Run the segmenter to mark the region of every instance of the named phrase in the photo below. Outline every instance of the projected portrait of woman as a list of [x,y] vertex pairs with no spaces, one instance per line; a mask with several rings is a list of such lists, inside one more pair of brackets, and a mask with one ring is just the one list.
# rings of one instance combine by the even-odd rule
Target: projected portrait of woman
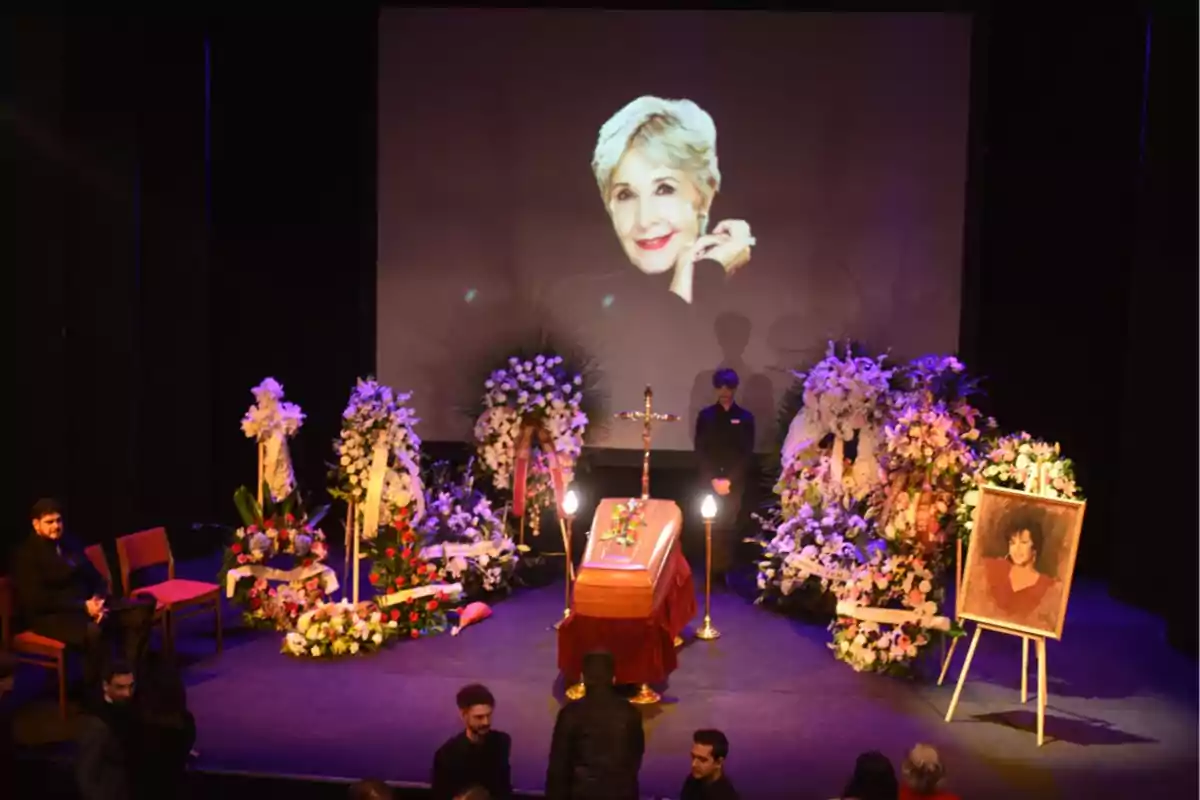
[[980,524],[969,548],[978,552],[968,557],[961,609],[964,615],[981,621],[1012,625],[1026,630],[1047,632],[1054,636],[1060,628],[1063,610],[1064,580],[1056,575],[1055,563],[1064,560],[1046,557],[1054,548],[1048,541],[1060,542],[1067,533],[1064,517],[1047,513],[1042,509],[1014,504],[997,516],[993,524]]
[[633,266],[648,276],[672,272],[670,291],[691,304],[695,271],[702,262],[716,261],[729,276],[748,263],[755,240],[746,221],[726,219],[708,231],[710,210],[721,183],[716,148],[716,130],[712,118],[694,102],[643,96],[626,105],[601,127],[591,166],[619,242]]

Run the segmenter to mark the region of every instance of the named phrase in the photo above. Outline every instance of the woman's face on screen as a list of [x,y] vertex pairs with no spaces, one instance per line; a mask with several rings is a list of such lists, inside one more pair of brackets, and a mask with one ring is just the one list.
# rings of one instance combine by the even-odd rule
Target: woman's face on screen
[[626,152],[613,174],[609,200],[609,210],[618,239],[633,265],[646,274],[658,274],[671,270],[683,252],[694,244],[700,233],[700,211],[703,201],[701,193],[687,174],[648,156],[641,148],[635,147]]

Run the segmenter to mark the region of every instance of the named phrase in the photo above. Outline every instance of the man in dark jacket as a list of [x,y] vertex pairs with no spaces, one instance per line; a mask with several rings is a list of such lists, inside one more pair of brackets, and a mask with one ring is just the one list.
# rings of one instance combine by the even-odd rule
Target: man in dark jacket
[[563,707],[558,714],[552,738],[547,777],[546,800],[637,800],[639,793],[638,775],[644,753],[645,740],[640,712],[614,690],[614,663],[611,654],[603,651],[586,655],[582,667],[586,696]]
[[14,557],[13,574],[18,609],[31,631],[83,650],[84,676],[88,691],[94,691],[112,637],[120,638],[123,658],[132,666],[139,662],[147,646],[154,613],[154,600],[114,600],[108,597],[108,586],[75,540],[64,536],[64,520],[59,504],[51,499],[38,500],[31,511],[32,534],[19,545]]
[[453,800],[475,786],[483,787],[497,800],[512,797],[510,760],[511,738],[508,734],[492,728],[492,717],[496,702],[490,690],[481,684],[471,684],[460,689],[456,698],[464,729],[444,743],[435,754],[432,778],[432,794],[435,800]]
[[132,668],[115,661],[106,666],[101,686],[103,698],[94,711],[81,717],[76,768],[77,787],[83,800],[130,800],[134,783],[133,764],[134,751],[140,738],[137,716],[131,703],[134,692],[134,676]]
[[731,567],[738,537],[738,524],[743,496],[752,467],[755,439],[755,420],[751,413],[733,402],[739,382],[738,374],[731,369],[721,369],[714,374],[712,383],[716,393],[716,403],[703,409],[696,419],[695,446],[702,492],[715,494],[718,502],[718,516],[714,525],[713,550],[713,573],[716,578],[722,577]]
[[724,771],[725,762],[729,752],[729,742],[724,733],[714,729],[701,729],[694,733],[691,755],[691,773],[685,781],[680,794],[680,800],[738,800],[739,796]]

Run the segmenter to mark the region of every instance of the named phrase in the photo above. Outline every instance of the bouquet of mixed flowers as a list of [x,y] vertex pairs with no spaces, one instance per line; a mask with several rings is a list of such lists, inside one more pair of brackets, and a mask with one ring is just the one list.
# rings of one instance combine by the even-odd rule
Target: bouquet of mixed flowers
[[[837,587],[839,615],[829,626],[834,638],[829,646],[836,658],[850,664],[855,671],[868,671],[899,675],[907,673],[920,652],[933,638],[933,624],[944,594],[926,560],[915,554],[899,554],[879,548],[873,551],[865,562],[854,568]],[[890,623],[858,618],[842,612],[857,608],[905,612],[906,622]]]
[[[506,366],[493,371],[484,383],[483,412],[477,419],[474,430],[479,468],[489,477],[494,487],[502,491],[511,491],[518,446],[531,444],[520,440],[524,431],[533,426],[542,434],[563,473],[563,483],[571,483],[575,464],[581,454],[589,417],[583,412],[584,380],[582,375],[569,373],[562,356],[542,353],[527,359],[510,356]],[[545,477],[549,468],[549,456],[540,450],[531,463],[530,479],[526,487],[527,501],[535,510],[549,507],[553,501],[550,483]]]
[[[230,571],[238,571],[232,599],[242,609],[245,622],[254,627],[279,627],[287,623],[266,586],[267,571],[278,574],[317,567],[327,556],[326,538],[319,525],[329,507],[323,507],[310,515],[305,512],[297,492],[293,492],[281,505],[265,501],[262,508],[247,487],[241,487],[235,494],[235,503],[243,524],[233,531],[230,542],[225,549],[219,579],[222,586],[226,587]],[[312,575],[292,579],[303,591],[292,593],[294,599],[299,598],[309,602],[323,595],[323,583]],[[304,607],[298,601],[282,607],[293,612]],[[309,587],[311,580],[317,580],[317,585]]]
[[255,401],[243,418],[241,426],[246,437],[254,439],[263,446],[263,480],[273,501],[281,502],[295,491],[295,479],[286,441],[302,426],[305,416],[298,405],[283,400],[284,394],[282,385],[273,378],[268,377],[258,386],[252,389]]
[[419,536],[413,528],[406,510],[402,511],[383,528],[374,543],[375,549],[368,578],[376,593],[376,601],[398,625],[399,635],[417,639],[422,634],[440,632],[446,628],[445,613],[449,598],[438,566],[427,559],[420,548]]
[[1036,439],[1025,431],[998,438],[974,463],[973,469],[962,473],[956,515],[960,536],[967,537],[972,529],[974,513],[979,501],[979,490],[982,485],[1014,489],[1062,499],[1082,499],[1082,493],[1076,483],[1071,459],[1062,458],[1060,445]]
[[[383,485],[380,520],[386,520],[400,509],[408,507],[421,499],[419,467],[421,442],[414,428],[419,421],[407,404],[412,395],[407,393],[397,393],[370,378],[358,380],[343,414],[342,430],[334,445],[336,462],[331,473],[332,485],[329,490],[332,497],[358,504],[361,516],[361,506],[366,499],[373,450],[380,445],[386,446],[389,456]],[[364,538],[371,539],[375,531],[364,531]]]
[[448,464],[441,462],[434,466],[432,482],[426,493],[425,514],[418,526],[419,533],[425,544],[421,554],[431,562],[438,560],[446,577],[462,585],[464,595],[469,598],[511,590],[511,577],[516,564],[517,546],[505,533],[503,521],[483,493],[474,489],[471,465],[467,467],[459,478],[453,478]]
[[334,603],[320,601],[298,616],[294,630],[285,636],[281,652],[296,656],[318,658],[376,652],[390,639],[398,635],[399,624],[369,602],[355,604],[347,600]]
[[776,515],[760,519],[769,538],[760,541],[764,552],[758,567],[758,587],[761,593],[756,602],[775,601],[801,590],[829,591],[836,577],[859,563],[864,558],[856,542],[866,541],[871,527],[869,521],[859,514],[838,504],[823,507],[804,502],[794,514],[786,518]]

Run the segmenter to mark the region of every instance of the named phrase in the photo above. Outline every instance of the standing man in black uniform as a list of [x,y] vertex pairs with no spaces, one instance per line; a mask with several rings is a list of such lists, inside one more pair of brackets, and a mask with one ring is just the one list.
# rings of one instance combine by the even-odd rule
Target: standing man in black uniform
[[715,494],[718,504],[718,515],[714,523],[713,552],[713,578],[722,578],[731,568],[737,541],[741,504],[752,465],[755,439],[755,422],[753,414],[733,402],[739,383],[738,374],[731,369],[720,369],[714,374],[712,382],[716,393],[716,403],[702,410],[696,419],[695,448],[699,467],[700,491]]

